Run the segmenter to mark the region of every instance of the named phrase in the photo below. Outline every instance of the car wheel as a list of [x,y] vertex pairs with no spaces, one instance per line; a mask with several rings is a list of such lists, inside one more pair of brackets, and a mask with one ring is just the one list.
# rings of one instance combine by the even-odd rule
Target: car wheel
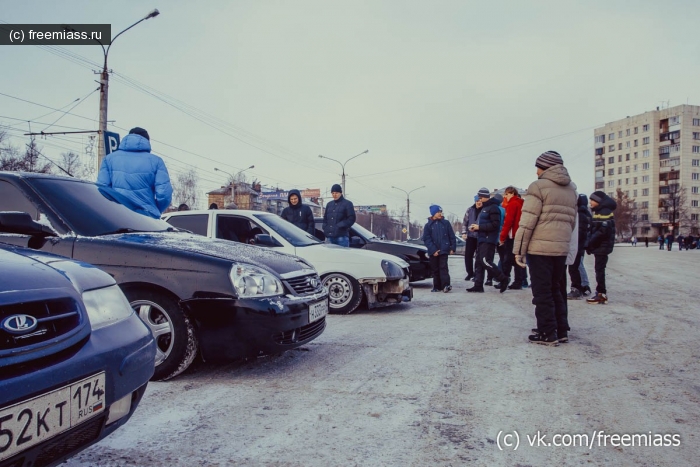
[[329,295],[329,312],[347,314],[353,312],[360,305],[362,298],[362,289],[358,281],[353,278],[341,273],[331,273],[322,277],[322,284],[328,289]]
[[176,376],[188,368],[196,356],[198,348],[198,343],[194,329],[189,319],[174,298],[162,293],[139,289],[125,291],[126,296],[135,312],[151,331],[156,342],[155,372],[151,380],[167,380]]

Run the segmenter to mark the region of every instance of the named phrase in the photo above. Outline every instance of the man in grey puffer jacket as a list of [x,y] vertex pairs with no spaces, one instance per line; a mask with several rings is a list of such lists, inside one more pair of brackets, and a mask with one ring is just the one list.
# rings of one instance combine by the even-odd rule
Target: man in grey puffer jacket
[[513,251],[519,264],[524,265],[526,256],[530,272],[533,301],[537,323],[537,332],[529,336],[530,342],[552,346],[556,346],[560,342],[567,342],[569,329],[567,315],[565,290],[560,281],[566,281],[566,258],[569,252],[571,237],[576,224],[577,208],[577,197],[576,188],[563,164],[562,156],[555,151],[547,151],[539,156],[536,161],[538,179],[528,187],[518,230],[515,237]]

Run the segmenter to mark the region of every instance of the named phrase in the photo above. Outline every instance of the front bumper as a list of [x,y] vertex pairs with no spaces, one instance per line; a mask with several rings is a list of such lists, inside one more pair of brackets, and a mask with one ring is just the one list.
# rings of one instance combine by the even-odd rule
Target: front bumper
[[404,278],[397,280],[389,280],[384,282],[370,283],[362,283],[363,291],[367,300],[367,304],[369,309],[387,306],[405,302],[411,301],[413,297],[413,290],[410,284],[408,274]]
[[309,304],[328,301],[328,295],[325,290],[313,295],[299,297],[290,295],[264,298],[197,298],[184,300],[180,303],[187,309],[189,317],[194,320],[198,335],[200,352],[204,360],[243,358],[280,353],[304,345],[317,337],[324,331],[326,324],[326,316],[309,323]]

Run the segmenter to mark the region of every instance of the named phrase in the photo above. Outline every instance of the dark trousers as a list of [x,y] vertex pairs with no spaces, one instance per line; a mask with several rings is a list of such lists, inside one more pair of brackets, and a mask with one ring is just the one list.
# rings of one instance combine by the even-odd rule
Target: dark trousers
[[527,254],[528,267],[530,271],[531,285],[538,331],[547,336],[556,331],[561,336],[569,331],[566,297],[566,256],[553,256],[533,255]]
[[515,255],[513,252],[513,239],[507,239],[503,245],[499,245],[498,248],[499,257],[501,257],[501,269],[507,280],[510,280],[511,269],[514,273],[514,277],[513,284],[518,286],[522,285],[524,279],[525,269],[517,265],[515,261]]
[[474,282],[476,286],[483,286],[484,282],[484,275],[485,271],[490,272],[489,276],[494,278],[498,281],[505,280],[507,279],[497,266],[493,263],[496,249],[496,244],[487,243],[483,242],[478,245],[475,262],[475,278]]
[[595,270],[597,286],[596,287],[596,292],[606,294],[605,272],[606,266],[608,262],[608,255],[595,255]]
[[663,242],[659,242],[659,249],[662,250],[663,250],[664,244]]
[[478,244],[478,239],[473,237],[467,237],[466,241],[465,250],[465,266],[468,276],[474,276],[474,259]]
[[583,251],[579,251],[577,254],[573,264],[568,266],[568,271],[571,282],[571,287],[577,289],[582,292],[583,290],[581,273],[580,272],[580,267],[581,259],[584,253]]
[[436,289],[441,290],[450,284],[450,279],[448,267],[448,262],[449,254],[441,254],[438,256],[430,256],[430,265],[433,277],[433,287]]

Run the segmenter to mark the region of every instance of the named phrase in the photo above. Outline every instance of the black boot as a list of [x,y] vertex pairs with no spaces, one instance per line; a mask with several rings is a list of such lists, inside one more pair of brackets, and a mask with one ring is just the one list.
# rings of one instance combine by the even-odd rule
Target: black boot
[[484,287],[479,285],[476,285],[476,283],[473,287],[469,288],[466,289],[467,292],[476,292],[483,293],[484,291]]

